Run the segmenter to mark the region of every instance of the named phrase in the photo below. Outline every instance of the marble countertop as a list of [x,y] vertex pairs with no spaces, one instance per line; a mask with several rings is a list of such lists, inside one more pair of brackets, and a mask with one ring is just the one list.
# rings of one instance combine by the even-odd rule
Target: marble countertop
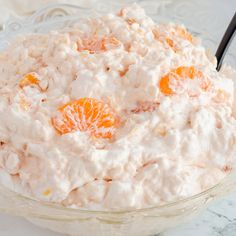
[[[236,193],[231,195],[216,202],[209,207],[200,215],[192,221],[187,224],[180,226],[162,234],[160,236],[236,236]],[[31,235],[36,236],[63,236],[60,234],[51,232],[47,230],[38,228],[25,220],[24,219],[3,214],[0,214],[0,236],[27,236]]]

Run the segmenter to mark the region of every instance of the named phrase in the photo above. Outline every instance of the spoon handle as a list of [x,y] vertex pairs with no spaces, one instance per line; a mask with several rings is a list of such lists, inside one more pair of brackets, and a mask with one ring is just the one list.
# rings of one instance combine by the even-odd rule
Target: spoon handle
[[236,14],[235,12],[234,16],[231,21],[226,31],[218,48],[215,57],[216,55],[217,63],[217,71],[219,71],[222,65],[223,60],[228,48],[230,44],[231,43],[236,31]]

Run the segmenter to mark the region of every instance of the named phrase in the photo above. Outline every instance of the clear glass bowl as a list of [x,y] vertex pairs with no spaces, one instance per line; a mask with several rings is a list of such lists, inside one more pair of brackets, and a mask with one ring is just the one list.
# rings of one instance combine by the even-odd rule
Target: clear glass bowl
[[[91,211],[79,209],[69,209],[57,204],[47,203],[25,197],[13,192],[0,185],[0,211],[24,217],[35,224],[64,234],[78,236],[122,236],[126,235],[133,236],[138,236],[155,235],[190,219],[214,200],[236,190],[236,173],[233,171],[229,176],[210,189],[201,193],[180,201],[167,204],[163,206],[155,206],[147,209],[105,212],[97,211]],[[194,34],[202,38],[205,45],[213,51],[215,51],[217,43],[222,35],[236,7],[235,0],[220,1],[216,0],[147,0],[143,1],[136,1],[145,8],[148,14],[156,21],[171,21],[184,23]],[[39,10],[33,15],[25,20],[19,19],[13,19],[4,25],[3,30],[0,34],[0,50],[3,50],[17,35],[35,32],[45,32],[66,27],[82,18],[92,15],[94,11],[101,13],[109,12],[120,8],[125,5],[134,1],[128,0],[119,2],[107,0],[91,1],[78,1],[78,6],[68,5],[51,5]],[[232,66],[236,67],[236,55],[235,44],[230,49],[226,59]],[[227,10],[229,13],[225,15],[220,13]]]

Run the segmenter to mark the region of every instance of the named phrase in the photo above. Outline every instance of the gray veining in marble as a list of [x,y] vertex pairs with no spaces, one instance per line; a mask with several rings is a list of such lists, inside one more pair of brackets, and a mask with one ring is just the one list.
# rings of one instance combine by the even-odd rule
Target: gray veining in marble
[[196,219],[189,223],[167,232],[162,234],[161,236],[200,236],[198,235],[205,236],[236,236],[236,193],[231,195],[213,204],[198,217]]

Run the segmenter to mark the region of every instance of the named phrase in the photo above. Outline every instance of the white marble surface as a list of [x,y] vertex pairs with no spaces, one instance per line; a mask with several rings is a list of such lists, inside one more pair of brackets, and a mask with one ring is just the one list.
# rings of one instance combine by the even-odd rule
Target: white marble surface
[[[213,204],[193,221],[164,233],[160,236],[236,236],[236,194],[233,194]],[[47,230],[38,228],[30,223],[23,219],[18,217],[9,216],[4,214],[0,214],[0,235],[3,236],[63,236],[60,234],[51,232]]]
[[233,194],[216,202],[210,206],[200,215],[191,222],[165,233],[161,236],[236,236],[236,194]]

